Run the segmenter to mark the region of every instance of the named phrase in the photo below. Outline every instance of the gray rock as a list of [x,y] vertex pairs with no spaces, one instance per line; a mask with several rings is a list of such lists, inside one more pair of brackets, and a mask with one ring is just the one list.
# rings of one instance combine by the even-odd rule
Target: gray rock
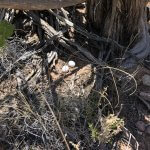
[[149,135],[150,135],[150,126],[149,124],[146,128],[145,133]]
[[137,129],[142,132],[144,132],[146,127],[145,123],[142,121],[138,121],[136,124]]
[[149,86],[150,86],[150,75],[145,75],[142,77],[142,81],[144,85]]
[[142,92],[140,92],[140,96],[146,100],[150,102],[150,93]]

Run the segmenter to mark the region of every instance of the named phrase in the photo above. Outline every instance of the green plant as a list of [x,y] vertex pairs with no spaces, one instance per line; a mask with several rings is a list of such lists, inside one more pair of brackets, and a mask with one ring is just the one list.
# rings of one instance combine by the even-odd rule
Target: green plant
[[91,136],[94,141],[98,140],[103,143],[107,143],[110,142],[111,139],[121,131],[124,125],[124,123],[123,119],[121,119],[116,116],[112,114],[110,114],[110,115],[102,119],[101,124],[101,128],[100,130],[92,124],[89,124],[89,129],[91,133]]
[[111,140],[113,136],[117,135],[121,130],[122,132],[123,125],[124,127],[124,123],[123,119],[118,118],[118,117],[113,114],[110,114],[110,115],[102,119],[101,124],[101,131],[99,136],[99,140],[102,142],[110,142],[110,140]]
[[97,128],[96,127],[95,128],[93,124],[89,124],[89,131],[90,129],[92,139],[95,141],[99,139],[99,132]]
[[2,21],[0,21],[0,47],[3,47],[4,46],[7,39],[13,34],[14,30],[14,26],[8,22],[4,20]]

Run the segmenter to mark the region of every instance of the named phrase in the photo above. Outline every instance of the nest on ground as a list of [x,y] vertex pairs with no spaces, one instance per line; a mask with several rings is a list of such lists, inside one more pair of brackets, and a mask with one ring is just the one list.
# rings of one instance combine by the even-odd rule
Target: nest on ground
[[[16,25],[16,29],[14,37],[17,36],[15,40],[9,39],[8,44],[4,50],[3,57],[1,57],[0,75],[1,93],[0,107],[2,111],[0,115],[0,123],[1,131],[0,136],[5,138],[0,139],[1,142],[6,142],[11,149],[21,149],[25,148],[32,149],[65,149],[65,145],[69,150],[68,146],[89,149],[100,149],[102,145],[101,141],[95,141],[95,134],[107,135],[106,139],[110,138],[112,129],[108,132],[101,130],[101,125],[105,126],[104,122],[108,122],[104,118],[110,114],[115,114],[114,108],[120,108],[120,95],[126,91],[135,92],[137,86],[136,81],[133,76],[120,69],[117,57],[122,58],[123,51],[119,52],[116,58],[116,53],[113,48],[108,50],[111,53],[106,53],[101,45],[114,45],[119,49],[124,49],[126,44],[119,42],[122,37],[122,23],[120,23],[120,13],[119,9],[123,9],[119,4],[120,0],[117,5],[112,1],[114,13],[109,13],[111,20],[110,26],[107,20],[105,26],[102,20],[98,21],[102,23],[106,37],[102,37],[94,33],[85,30],[86,24],[85,4],[78,6],[74,9],[70,8],[44,11],[32,11],[4,10],[4,18]],[[90,68],[91,72],[86,72],[85,75],[89,79],[73,87],[70,91],[70,82],[63,80],[72,73],[60,77],[55,83],[49,79],[49,67],[47,54],[53,51],[57,52],[60,59],[67,62],[69,58],[76,58],[80,67],[73,70],[73,73],[75,73],[83,68],[87,65],[91,64]],[[58,95],[51,90],[62,83],[65,83],[66,87],[68,93],[59,101],[56,100]],[[131,29],[136,33],[139,26],[130,26],[132,20],[129,20],[128,34]],[[88,49],[98,49],[100,53],[98,57]],[[83,77],[79,76],[79,79],[70,80],[72,86],[76,81],[82,81]],[[138,23],[138,17],[142,15],[138,13],[134,23]],[[94,124],[93,128],[89,129],[89,122]],[[89,92],[84,89],[90,85]],[[115,134],[121,131],[120,127]],[[94,135],[94,141],[91,135],[92,132]],[[86,98],[82,99],[85,92]],[[110,38],[108,40],[108,34],[111,34]],[[135,8],[138,9],[139,3]],[[111,32],[113,28],[115,32]],[[119,123],[119,127],[123,125]],[[102,8],[102,5],[97,6]],[[4,92],[3,87],[6,87]],[[62,91],[66,90],[63,87]],[[115,117],[116,121],[119,119]],[[132,2],[129,3],[133,6]],[[89,13],[93,16],[92,12]],[[21,19],[21,25],[19,22]],[[115,63],[112,63],[113,59]],[[71,94],[73,90],[74,94]]]

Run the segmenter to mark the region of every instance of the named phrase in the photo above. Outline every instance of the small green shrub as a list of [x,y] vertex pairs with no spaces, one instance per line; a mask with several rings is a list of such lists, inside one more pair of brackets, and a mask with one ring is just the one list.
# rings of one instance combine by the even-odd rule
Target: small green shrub
[[89,124],[89,129],[91,133],[91,137],[94,141],[99,140],[99,132],[97,128],[95,128],[93,124]]
[[102,119],[101,124],[101,131],[99,136],[99,140],[102,142],[110,142],[111,139],[120,132],[121,132],[123,127],[124,127],[124,120],[120,118],[119,118],[113,114],[110,114],[110,115]]
[[121,119],[116,116],[112,114],[110,114],[110,115],[102,119],[101,124],[101,129],[99,129],[92,124],[89,124],[89,130],[91,133],[91,137],[94,141],[98,140],[103,143],[107,143],[110,142],[111,139],[121,131],[122,131],[123,126],[124,128],[124,123],[123,119]]
[[0,21],[0,47],[3,47],[5,44],[7,39],[13,34],[14,30],[14,26],[8,22],[4,20],[5,21]]

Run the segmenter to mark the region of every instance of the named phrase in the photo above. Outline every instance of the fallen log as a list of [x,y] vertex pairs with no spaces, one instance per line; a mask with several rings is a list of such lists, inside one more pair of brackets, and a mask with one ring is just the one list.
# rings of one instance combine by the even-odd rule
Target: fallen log
[[84,2],[86,0],[0,0],[0,8],[9,8],[13,9],[26,10],[41,10],[52,9],[64,7],[71,6]]

